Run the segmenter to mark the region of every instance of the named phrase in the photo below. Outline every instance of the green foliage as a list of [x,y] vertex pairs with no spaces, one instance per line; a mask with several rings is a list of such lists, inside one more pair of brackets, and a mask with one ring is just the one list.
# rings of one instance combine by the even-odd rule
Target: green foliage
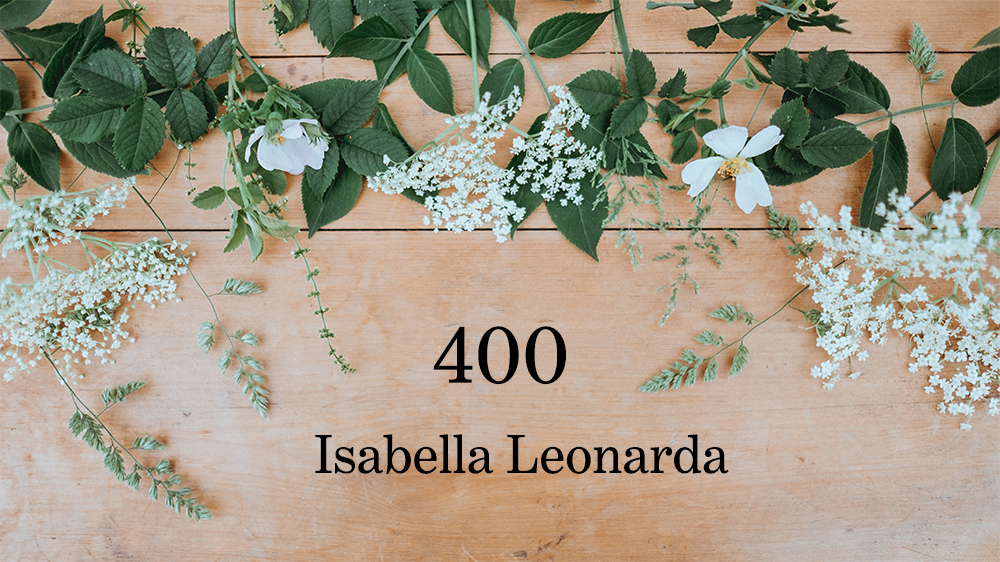
[[598,13],[589,13],[569,12],[555,16],[540,23],[529,35],[528,48],[538,56],[544,58],[558,58],[568,55],[588,41],[602,24],[611,11]]
[[435,55],[423,49],[412,49],[408,58],[406,70],[410,85],[416,94],[429,106],[437,111],[451,115],[455,114],[454,105],[454,96],[451,76],[445,64]]
[[903,138],[896,124],[890,124],[888,129],[877,134],[874,139],[872,167],[864,190],[859,216],[859,225],[873,230],[880,230],[885,220],[884,216],[877,214],[876,210],[880,203],[889,207],[889,195],[894,192],[901,196],[907,192],[908,170],[908,152]]
[[[452,2],[442,8],[438,13],[438,19],[443,29],[459,46],[466,55],[472,57],[471,40],[469,14],[465,0]],[[477,51],[478,64],[485,69],[490,70],[489,56],[492,30],[491,15],[485,0],[473,0],[473,14]]]
[[993,46],[975,54],[959,68],[955,75],[951,87],[952,92],[962,104],[972,107],[983,106],[993,103],[1000,98],[1000,46]]
[[948,198],[952,192],[966,193],[976,188],[983,174],[988,156],[985,144],[977,129],[965,120],[957,118],[949,118],[931,168],[930,181],[935,193],[943,200]]

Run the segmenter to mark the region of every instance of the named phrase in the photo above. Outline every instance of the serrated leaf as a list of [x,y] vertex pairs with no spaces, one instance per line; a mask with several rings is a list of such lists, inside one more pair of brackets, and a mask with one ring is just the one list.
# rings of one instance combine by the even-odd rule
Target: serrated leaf
[[687,76],[684,70],[679,67],[675,75],[663,84],[658,92],[658,96],[662,98],[674,98],[682,95],[687,81]]
[[506,20],[516,31],[518,24],[515,14],[515,8],[516,0],[488,0],[489,5],[492,7],[498,16]]
[[129,56],[119,51],[107,49],[96,52],[74,67],[74,76],[79,83],[91,96],[112,102],[120,106],[133,104],[146,93],[146,83],[140,70]]
[[170,126],[172,136],[178,140],[189,143],[198,140],[207,130],[208,121],[205,107],[201,100],[188,90],[179,89],[172,92],[165,108],[166,118]]
[[[453,2],[447,5],[438,12],[438,20],[445,31],[459,46],[466,55],[471,57],[471,42],[470,27],[466,2],[462,0]],[[489,71],[490,65],[488,56],[490,50],[492,29],[491,16],[485,0],[473,0],[473,16],[475,23],[478,64]]]
[[649,111],[648,106],[645,100],[641,98],[632,98],[624,101],[615,108],[612,114],[610,124],[608,130],[608,136],[612,138],[623,138],[638,132],[641,126],[645,121]]
[[213,78],[229,71],[233,63],[235,54],[235,44],[229,31],[215,38],[207,44],[197,53],[195,69],[199,76],[204,79]]
[[[317,189],[306,185],[313,179],[303,177],[303,195],[302,200],[308,228],[308,234],[310,238],[321,228],[347,215],[357,202],[362,188],[362,176],[345,165],[341,167],[340,172],[329,186]],[[319,197],[315,196],[321,193]]]
[[[488,105],[492,106],[505,101],[517,87],[522,97],[525,91],[525,75],[523,66],[520,59],[511,58],[501,61],[493,66],[483,79],[480,88],[481,93],[490,92],[491,94]],[[513,119],[512,115],[507,119]]]
[[719,25],[713,23],[713,25],[702,27],[689,29],[686,35],[689,40],[697,46],[704,48],[707,48],[713,44],[719,31]]
[[3,0],[0,4],[0,30],[5,30],[17,28],[24,26],[32,22],[45,12],[52,0]]
[[385,171],[387,167],[383,160],[386,155],[392,162],[401,162],[407,158],[408,154],[406,148],[401,141],[388,132],[370,128],[364,128],[355,131],[344,137],[344,141],[341,147],[341,155],[345,162],[351,169],[364,176],[372,176]]
[[332,51],[339,38],[353,27],[353,12],[351,0],[310,0],[308,19],[309,26],[316,39],[326,49]]
[[60,151],[58,146],[50,133],[38,124],[29,122],[19,122],[10,129],[7,142],[8,151],[23,171],[36,182],[47,190],[55,192],[60,190],[60,168],[59,159]]
[[334,135],[342,135],[356,129],[368,121],[378,104],[380,89],[380,83],[376,81],[353,81],[345,87],[336,91],[323,111],[322,120],[323,125]]
[[890,124],[888,129],[879,133],[874,137],[873,158],[872,167],[866,183],[859,214],[859,226],[879,231],[885,222],[884,216],[878,215],[875,211],[879,203],[889,206],[889,195],[894,192],[901,196],[907,192],[908,166],[908,155],[904,140],[896,124]]
[[65,98],[75,94],[79,87],[72,73],[75,65],[87,57],[100,46],[104,38],[103,7],[99,7],[95,13],[81,21],[72,35],[53,54],[46,68],[42,78],[43,93],[52,98]]
[[944,200],[953,192],[967,193],[977,186],[982,177],[988,157],[985,144],[977,129],[965,120],[956,118],[949,118],[931,168],[930,181],[938,197]]
[[645,53],[637,49],[633,49],[626,66],[626,84],[629,97],[636,98],[640,98],[648,95],[654,90],[656,82],[656,73],[653,64]]
[[954,77],[951,87],[952,92],[962,104],[972,107],[984,106],[994,102],[1000,97],[1000,46],[993,46],[975,54],[959,68]]
[[596,69],[587,71],[570,81],[567,86],[577,103],[589,114],[595,114],[610,110],[618,104],[622,97],[623,93],[620,82],[616,77],[606,71]]
[[454,95],[451,77],[446,65],[435,55],[423,49],[412,49],[406,66],[406,70],[409,82],[415,93],[429,106],[437,111],[451,115],[455,114],[454,105]]
[[802,156],[809,162],[822,168],[834,168],[846,166],[855,162],[867,154],[872,149],[872,141],[863,133],[854,127],[838,127],[824,132],[808,139],[802,145]]
[[48,65],[53,55],[73,34],[76,30],[78,24],[67,22],[63,22],[50,25],[37,29],[30,29],[23,27],[7,30],[4,35],[30,58],[44,67]]
[[748,38],[760,31],[765,22],[753,15],[747,14],[742,14],[721,22],[720,23],[721,30],[727,35],[735,39]]
[[805,108],[802,98],[796,98],[782,104],[771,117],[770,124],[779,127],[783,136],[781,144],[790,148],[796,148],[804,141],[809,132],[811,119]]
[[608,216],[607,193],[599,187],[599,175],[592,173],[580,181],[580,193],[585,199],[578,205],[571,203],[564,206],[554,201],[546,203],[546,208],[551,219],[559,231],[568,240],[595,260],[599,261],[597,249],[603,229],[603,225]]
[[848,53],[844,50],[828,51],[825,46],[810,53],[806,76],[808,84],[817,89],[825,89],[834,87],[844,78],[850,61]]
[[95,142],[103,138],[114,129],[122,115],[122,110],[118,105],[87,96],[76,96],[60,101],[48,115],[44,123],[49,130],[63,138],[86,143]]
[[158,104],[150,99],[146,98],[130,107],[124,114],[115,133],[113,143],[114,151],[120,165],[126,169],[136,169],[143,168],[159,151],[162,147],[166,136],[166,122]]
[[394,55],[402,44],[404,40],[395,27],[379,16],[363,21],[363,22],[353,29],[342,34],[335,44],[330,56],[347,56],[370,60],[377,60]]
[[670,162],[674,164],[680,164],[688,161],[694,156],[698,149],[698,144],[697,139],[692,131],[688,130],[680,133],[673,137]]
[[768,71],[774,83],[784,88],[791,88],[796,86],[799,82],[802,76],[802,62],[796,52],[788,48],[783,48],[775,54],[768,67]]
[[203,210],[209,210],[217,208],[225,201],[226,193],[220,186],[215,186],[203,191],[195,196],[191,203],[196,207]]
[[558,15],[544,21],[535,28],[529,37],[528,45],[529,49],[542,58],[559,58],[569,54],[586,43],[603,23],[611,11],[598,13],[588,13],[570,12]]

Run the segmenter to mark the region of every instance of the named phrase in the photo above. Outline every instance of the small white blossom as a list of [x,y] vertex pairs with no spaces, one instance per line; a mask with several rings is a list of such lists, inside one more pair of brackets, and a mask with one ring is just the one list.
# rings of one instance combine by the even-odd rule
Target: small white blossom
[[272,138],[266,135],[264,125],[258,126],[250,136],[245,153],[245,160],[249,161],[252,146],[260,140],[257,151],[257,162],[268,171],[279,170],[295,175],[302,174],[306,165],[318,171],[322,166],[325,154],[329,148],[327,140],[321,137],[310,138],[302,124],[319,125],[316,119],[286,119],[281,121],[282,131]]
[[745,127],[732,126],[707,132],[703,137],[706,144],[719,155],[697,160],[686,165],[682,172],[682,180],[691,186],[687,194],[693,198],[706,189],[718,172],[724,177],[735,177],[735,197],[738,207],[749,215],[757,205],[768,206],[772,204],[772,196],[762,172],[747,159],[764,153],[778,144],[783,137],[778,127],[771,125],[760,131],[748,140],[748,131]]

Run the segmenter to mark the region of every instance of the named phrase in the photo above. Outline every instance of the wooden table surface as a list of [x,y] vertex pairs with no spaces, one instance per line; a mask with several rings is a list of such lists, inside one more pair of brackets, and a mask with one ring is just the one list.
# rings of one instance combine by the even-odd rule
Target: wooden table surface
[[[595,263],[563,239],[543,212],[534,213],[513,241],[498,245],[490,231],[435,234],[423,225],[424,208],[402,198],[364,191],[355,210],[307,242],[339,348],[358,371],[343,375],[324,352],[301,264],[290,258],[291,244],[269,239],[263,256],[252,265],[245,250],[223,256],[226,213],[193,210],[182,171],[160,189],[154,204],[169,227],[197,253],[191,268],[208,288],[236,275],[261,283],[264,294],[221,302],[226,326],[255,330],[273,399],[271,417],[262,421],[236,387],[195,344],[198,326],[212,314],[189,277],[180,281],[181,302],[134,310],[129,328],[137,341],[115,352],[116,365],[90,368],[74,390],[95,404],[101,389],[140,377],[149,385],[104,417],[126,441],[148,432],[163,438],[176,468],[212,512],[213,520],[193,523],[117,482],[101,467],[101,457],[66,431],[73,404],[50,371],[42,368],[4,384],[0,396],[0,560],[622,560],[1000,560],[1000,419],[977,414],[971,433],[958,430],[959,418],[935,412],[939,396],[924,394],[927,371],[908,372],[909,342],[895,334],[864,363],[864,375],[826,392],[808,370],[826,358],[796,312],[783,313],[750,337],[751,365],[735,378],[650,396],[635,390],[693,344],[692,336],[713,325],[706,312],[736,301],[763,317],[796,292],[794,260],[764,234],[765,214],[720,210],[709,226],[740,229],[741,250],[726,252],[722,270],[701,259],[691,270],[702,286],[698,296],[683,288],[680,310],[660,328],[667,295],[655,291],[677,273],[672,263],[649,259],[688,238],[685,232],[640,232],[647,257],[635,272],[608,229]],[[811,30],[794,38],[795,49],[845,49],[887,83],[895,107],[918,105],[916,75],[904,59],[912,21],[921,23],[939,53],[945,83],[927,88],[927,103],[948,98],[950,77],[969,55],[974,42],[1000,23],[996,0],[962,2],[845,0],[836,7],[853,35]],[[509,383],[455,385],[432,367],[459,326],[465,327],[468,357],[473,361],[480,336],[492,326],[508,327],[522,346],[540,325],[557,329],[566,343],[566,371],[555,385],[537,385],[522,367]],[[663,474],[513,474],[510,435],[521,435],[521,466],[551,447],[682,448],[696,435],[702,464],[708,446],[724,450],[726,473],[679,474],[668,460]],[[493,474],[320,474],[319,435],[329,435],[331,469],[334,447],[378,447],[384,455],[387,433],[395,445],[440,447],[441,435],[462,434],[465,446],[489,449]],[[623,0],[631,46],[649,52],[661,81],[683,66],[694,84],[710,84],[741,44],[723,37],[707,52],[684,40],[683,29],[704,24],[703,16],[674,8],[646,12],[643,0]],[[306,27],[283,37],[280,51],[257,1],[239,1],[240,36],[269,72],[296,85],[328,77],[373,77],[370,62],[327,58]],[[773,193],[778,209],[793,213],[802,201],[813,200],[825,213],[860,204],[869,158]],[[226,30],[226,3],[219,0],[146,0],[150,25],[182,27],[205,42]],[[442,116],[425,106],[401,79],[383,97],[405,135],[418,144],[443,129]],[[585,69],[611,66],[609,23],[575,55],[540,65],[550,84],[567,82]],[[135,196],[98,226],[99,234],[128,241],[163,234]],[[910,149],[910,194],[925,192],[932,151],[918,113],[897,120]],[[472,106],[467,60],[434,22],[428,49],[443,56],[455,79],[459,111]],[[608,3],[523,0],[517,4],[522,33],[563,10],[606,10]],[[215,131],[195,147],[196,173],[207,188],[222,171],[223,138]],[[99,5],[93,0],[57,1],[35,25],[82,19]],[[45,102],[31,73],[4,44],[0,56],[18,75],[25,107]],[[975,111],[958,108],[988,138],[1000,124],[996,104]],[[757,97],[736,93],[726,107],[731,123],[746,124]],[[1000,225],[999,181],[994,179],[983,222]],[[542,111],[542,101],[529,76],[528,98],[516,124]],[[517,49],[503,28],[494,26],[495,60]],[[757,44],[762,51],[780,49],[790,37],[782,26]],[[668,213],[690,215],[686,195],[667,193]],[[551,369],[552,346],[544,335],[538,345],[539,370]],[[645,130],[659,154],[668,154],[669,140],[651,124]],[[290,191],[291,221],[304,225],[296,179]],[[153,164],[168,170],[178,154],[168,145]],[[930,130],[940,136],[948,112],[930,112]],[[62,161],[64,183],[80,171],[67,154]],[[139,188],[149,196],[160,187],[156,177],[140,179]],[[490,362],[498,372],[506,362],[499,350]],[[778,105],[769,95],[762,110],[766,116]],[[736,11],[748,11],[753,2],[736,1]],[[103,182],[89,172],[80,181]],[[679,183],[680,166],[667,173]]]

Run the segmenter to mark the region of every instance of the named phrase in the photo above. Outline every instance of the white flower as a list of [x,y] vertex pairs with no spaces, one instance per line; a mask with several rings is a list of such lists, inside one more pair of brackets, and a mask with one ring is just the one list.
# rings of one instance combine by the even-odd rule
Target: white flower
[[687,195],[694,197],[706,189],[717,172],[724,177],[734,177],[736,181],[735,196],[737,204],[745,213],[750,214],[756,205],[769,206],[773,202],[769,188],[761,171],[746,159],[762,154],[777,145],[783,137],[778,127],[771,125],[757,133],[747,143],[748,131],[745,127],[733,126],[708,132],[703,137],[706,144],[720,155],[701,159],[686,165],[682,172],[682,180],[691,186]]
[[303,173],[305,165],[317,170],[322,167],[324,156],[329,147],[328,142],[322,138],[309,139],[302,123],[317,125],[318,121],[314,119],[282,119],[282,131],[272,138],[265,136],[265,126],[260,126],[255,129],[250,138],[245,153],[245,159],[249,161],[251,148],[258,140],[263,139],[258,146],[257,159],[262,168],[271,171],[277,169],[296,175]]

